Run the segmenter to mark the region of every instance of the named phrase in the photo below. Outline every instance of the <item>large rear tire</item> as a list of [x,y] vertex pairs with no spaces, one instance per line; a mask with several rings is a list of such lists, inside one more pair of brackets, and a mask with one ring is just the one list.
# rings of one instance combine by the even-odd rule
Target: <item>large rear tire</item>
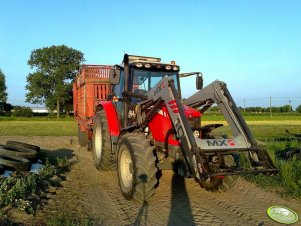
[[94,158],[94,164],[97,169],[108,170],[112,170],[116,169],[116,165],[113,154],[111,144],[111,137],[109,132],[107,116],[104,110],[102,110],[96,113],[95,119],[93,123],[94,124],[93,129],[92,150],[93,160]]
[[80,125],[78,125],[78,143],[81,147],[85,147],[86,146],[88,142],[87,133],[86,131],[81,131]]
[[144,202],[148,200],[155,192],[156,186],[158,181],[156,175],[157,171],[156,162],[156,158],[154,155],[154,146],[150,146],[150,140],[145,138],[144,134],[134,133],[122,135],[118,143],[117,169],[120,188],[124,197],[129,200],[134,199],[139,202]]

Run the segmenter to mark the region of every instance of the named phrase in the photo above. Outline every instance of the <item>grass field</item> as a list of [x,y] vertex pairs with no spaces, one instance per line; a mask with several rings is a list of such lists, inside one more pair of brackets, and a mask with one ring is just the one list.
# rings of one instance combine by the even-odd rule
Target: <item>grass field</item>
[[[41,117],[27,118],[22,118],[0,117],[0,136],[11,136],[15,135],[26,136],[70,136],[77,135],[77,124],[72,117],[68,118],[59,119],[55,118]],[[265,116],[244,116],[245,119],[252,132],[256,138],[260,138],[262,139],[266,137],[277,136],[285,133],[285,130],[288,130],[293,133],[301,133],[301,113],[300,116],[296,115],[290,116],[286,116],[278,115],[273,117]],[[205,114],[202,119],[202,125],[210,124],[215,123],[223,123],[226,127],[222,129],[227,129],[227,124],[221,115],[217,115],[213,114],[207,115]]]
[[0,136],[72,136],[77,135],[77,123],[73,121],[69,120],[63,120],[59,121],[55,120],[40,120],[38,121],[0,121]]

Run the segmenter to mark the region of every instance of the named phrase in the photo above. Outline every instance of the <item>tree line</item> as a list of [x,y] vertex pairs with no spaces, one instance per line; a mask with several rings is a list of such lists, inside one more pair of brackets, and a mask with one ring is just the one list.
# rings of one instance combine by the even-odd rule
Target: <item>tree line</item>
[[[282,105],[284,106],[276,107],[248,107],[244,108],[240,107],[239,108],[241,112],[256,113],[271,113],[269,112],[278,113],[282,113],[297,112],[301,113],[301,105],[298,106],[295,110],[295,112],[292,107],[293,106],[287,105]],[[219,111],[219,107],[218,106],[214,106],[210,108],[210,111]]]

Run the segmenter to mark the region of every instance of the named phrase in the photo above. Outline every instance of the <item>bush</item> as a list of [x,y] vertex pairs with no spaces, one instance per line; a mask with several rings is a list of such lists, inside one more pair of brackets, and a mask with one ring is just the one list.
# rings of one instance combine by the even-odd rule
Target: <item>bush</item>
[[12,115],[18,117],[26,117],[28,118],[33,116],[33,112],[31,108],[22,106],[16,106],[13,108],[13,112]]
[[51,177],[55,174],[55,170],[51,165],[47,165],[36,174],[35,173],[23,172],[18,173],[18,172],[13,173],[10,177],[1,179],[0,188],[0,208],[3,208],[4,206],[11,205],[27,212],[28,213],[34,213],[36,205],[32,197],[38,193],[39,191],[43,189],[44,185],[44,181]]

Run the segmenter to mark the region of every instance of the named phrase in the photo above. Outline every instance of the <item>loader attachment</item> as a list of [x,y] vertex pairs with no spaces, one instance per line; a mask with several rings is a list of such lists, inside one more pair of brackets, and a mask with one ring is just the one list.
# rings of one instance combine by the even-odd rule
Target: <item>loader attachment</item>
[[[183,103],[191,107],[200,108],[200,112],[204,107],[208,108],[208,105],[217,104],[226,120],[233,134],[233,138],[231,139],[224,138],[220,139],[205,139],[195,138],[198,149],[197,153],[198,171],[200,179],[202,179],[219,176],[242,174],[256,174],[258,173],[273,174],[278,172],[266,150],[258,145],[236,105],[227,88],[226,84],[220,81],[215,81],[190,97],[184,100]],[[248,169],[242,167],[238,159],[240,153],[245,153],[250,166]],[[224,161],[224,156],[232,156],[236,163],[231,166],[227,166]]]
[[[139,109],[137,115],[138,123],[144,128],[156,113],[160,111],[163,104],[166,107],[177,138],[180,141],[182,154],[184,161],[184,170],[187,176],[193,176],[201,185],[208,180],[216,181],[216,178],[229,175],[244,174],[253,174],[260,173],[273,174],[278,172],[266,150],[258,146],[256,141],[253,136],[237,107],[227,88],[225,83],[219,81],[215,81],[187,99],[183,100],[183,104],[195,108],[200,108],[201,113],[210,106],[215,103],[218,105],[223,115],[228,123],[232,133],[231,139],[224,137],[218,139],[214,137],[209,139],[205,137],[200,138],[194,136],[192,129],[184,113],[184,109],[174,84],[174,80],[165,75],[158,83],[143,96],[144,101],[139,102],[137,109]],[[249,166],[244,168],[240,160],[240,155],[243,151],[246,156],[246,161]],[[220,124],[216,124],[211,127],[203,127],[203,131],[210,130],[214,127],[220,127]],[[217,183],[213,182],[207,186],[217,186],[218,180]]]

